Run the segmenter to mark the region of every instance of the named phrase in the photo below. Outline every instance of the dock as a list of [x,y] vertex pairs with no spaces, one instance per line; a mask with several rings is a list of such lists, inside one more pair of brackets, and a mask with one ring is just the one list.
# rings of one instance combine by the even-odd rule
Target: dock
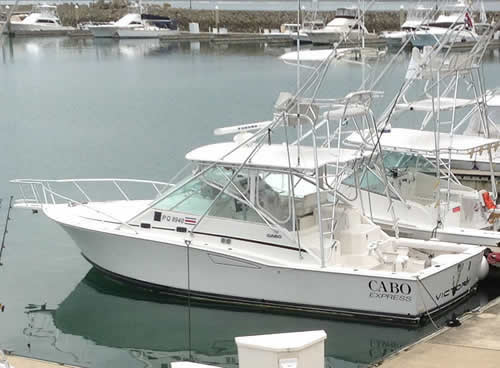
[[[75,366],[70,365],[66,365],[62,363],[58,363],[42,360],[31,358],[13,355],[7,355],[7,360],[11,368],[55,368],[59,367],[59,368],[63,367],[72,368],[80,368]],[[4,366],[2,362],[0,362],[0,367]]]
[[290,36],[286,34],[276,33],[250,33],[230,32],[224,33],[202,32],[196,33],[180,32],[171,34],[163,35],[159,37],[161,41],[205,41],[225,43],[230,42],[260,42],[275,43],[292,44],[294,42]]
[[372,365],[371,367],[388,368],[404,367],[409,368],[451,367],[456,368],[468,368],[472,367],[491,368],[498,367],[500,363],[500,340],[499,336],[500,326],[500,296],[477,311],[467,314],[460,318],[461,326],[455,327],[446,327],[431,335],[401,350],[382,361]]

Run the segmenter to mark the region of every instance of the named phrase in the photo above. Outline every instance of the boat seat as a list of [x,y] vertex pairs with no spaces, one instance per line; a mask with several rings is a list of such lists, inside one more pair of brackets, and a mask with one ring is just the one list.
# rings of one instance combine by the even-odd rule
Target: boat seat
[[380,234],[381,230],[379,226],[372,224],[360,224],[350,225],[348,229],[340,231],[337,238],[340,243],[340,255],[367,255],[369,251],[368,247],[369,243],[376,241],[381,240]]

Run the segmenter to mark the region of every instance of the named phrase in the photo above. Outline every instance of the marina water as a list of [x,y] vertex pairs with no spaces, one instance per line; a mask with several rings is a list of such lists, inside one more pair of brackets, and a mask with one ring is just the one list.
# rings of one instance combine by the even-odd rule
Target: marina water
[[[212,129],[223,126],[268,119],[280,91],[295,91],[297,70],[276,58],[290,48],[257,44],[166,43],[155,40],[122,41],[61,38],[14,38],[3,45],[0,56],[0,122],[2,142],[0,174],[1,224],[5,219],[8,196],[18,194],[8,180],[21,177],[48,178],[117,177],[168,181],[183,165],[184,154],[198,145],[217,142]],[[367,365],[433,331],[433,325],[413,330],[299,316],[277,314],[193,304],[189,314],[186,302],[119,283],[91,268],[67,235],[45,217],[14,210],[11,217],[0,273],[0,302],[6,306],[0,314],[0,346],[24,355],[90,367],[166,367],[168,362],[187,358],[231,368],[237,365],[235,336],[267,333],[323,329],[327,332],[326,361],[329,366],[350,367]],[[363,73],[376,75],[386,64],[389,57],[370,67],[343,63],[331,68],[325,82],[324,95],[340,97],[359,87]],[[409,56],[404,53],[390,71],[392,76],[376,88],[387,92],[382,108],[400,85]],[[484,65],[488,89],[500,85],[500,63],[498,50],[488,51]],[[460,313],[486,302],[495,293],[483,286],[479,292],[455,312]],[[436,323],[442,325],[451,312]]]

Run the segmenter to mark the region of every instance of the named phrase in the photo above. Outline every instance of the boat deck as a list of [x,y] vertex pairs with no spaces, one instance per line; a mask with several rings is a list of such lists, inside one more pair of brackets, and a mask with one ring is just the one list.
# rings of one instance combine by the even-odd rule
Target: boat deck
[[500,360],[500,340],[497,335],[500,328],[500,296],[475,313],[468,314],[461,319],[463,325],[453,328],[447,327],[428,337],[423,339],[411,346],[403,349],[385,361],[374,364],[373,366],[385,368],[401,367],[412,368],[443,367],[464,368],[475,367],[488,368],[498,367]]

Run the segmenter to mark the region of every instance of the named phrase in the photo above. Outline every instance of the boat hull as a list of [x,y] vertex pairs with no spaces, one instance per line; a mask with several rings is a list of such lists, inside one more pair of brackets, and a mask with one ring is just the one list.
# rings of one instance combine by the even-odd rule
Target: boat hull
[[170,30],[154,30],[132,29],[119,29],[115,32],[114,37],[132,39],[138,39],[157,38],[168,35],[174,35],[179,33],[178,31]]
[[[85,258],[99,268],[119,277],[155,287],[166,288],[177,294],[189,293],[192,297],[227,303],[253,304],[271,308],[345,316],[362,316],[393,323],[416,324],[425,315],[441,311],[468,295],[478,281],[478,272],[482,256],[479,252],[466,257],[463,263],[469,265],[458,276],[456,265],[441,269],[437,272],[420,278],[400,276],[396,274],[386,273],[338,272],[266,264],[191,246],[150,240],[140,237],[93,230],[60,223],[81,250]],[[452,295],[450,290],[458,286]]]
[[[437,32],[436,33],[430,32],[424,32],[420,31],[415,33],[411,41],[412,46],[416,47],[433,46],[437,43],[440,38],[445,36],[445,33]],[[469,32],[465,31],[457,31],[450,35],[448,40],[453,40],[455,44],[477,41],[477,39],[474,35]]]
[[[330,45],[343,40],[346,38],[346,34],[337,32],[327,32],[317,31],[315,32],[306,32],[308,39],[314,44],[324,44],[322,45],[328,44]],[[347,41],[357,42],[361,42],[362,37],[361,33],[351,32],[347,37]],[[369,39],[376,39],[377,37],[372,34],[365,34],[364,36],[366,40]]]
[[92,26],[90,25],[86,28],[92,33],[93,37],[98,38],[112,38],[116,33],[118,29],[118,27],[114,26],[106,26],[102,25]]
[[19,22],[11,22],[9,26],[9,30],[11,33],[24,32],[40,32],[44,31],[53,32],[65,32],[70,31],[76,28],[71,27],[57,25],[43,24],[31,24]]

